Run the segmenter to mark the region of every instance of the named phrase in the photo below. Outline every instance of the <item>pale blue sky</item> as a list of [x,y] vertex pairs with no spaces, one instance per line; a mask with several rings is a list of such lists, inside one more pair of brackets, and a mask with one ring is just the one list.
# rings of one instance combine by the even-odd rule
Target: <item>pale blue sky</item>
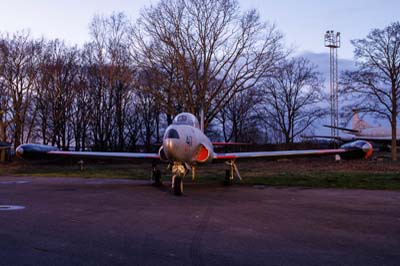
[[[352,59],[352,47],[349,40],[356,38],[363,38],[373,28],[382,28],[399,19],[400,0],[337,0],[333,1],[317,0],[239,0],[243,9],[256,8],[260,13],[263,20],[274,22],[285,35],[287,45],[294,45],[298,52],[310,52],[317,53],[328,52],[323,43],[323,36],[326,30],[331,29],[342,32],[342,46],[339,51],[339,57]],[[17,0],[0,0],[0,32],[14,32],[18,30],[29,28],[34,36],[38,37],[43,36],[50,38],[60,38],[71,44],[81,44],[88,40],[88,26],[94,14],[110,14],[114,11],[122,11],[132,18],[137,18],[141,8],[158,2],[155,0],[147,1],[135,0]]]

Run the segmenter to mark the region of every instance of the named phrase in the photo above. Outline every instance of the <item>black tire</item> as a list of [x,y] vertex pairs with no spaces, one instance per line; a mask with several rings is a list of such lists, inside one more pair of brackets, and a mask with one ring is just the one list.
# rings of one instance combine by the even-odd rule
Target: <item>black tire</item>
[[153,171],[154,186],[160,186],[162,185],[161,178],[161,171],[157,169]]
[[179,196],[181,196],[183,193],[183,181],[182,177],[175,177],[174,182],[174,195]]
[[230,186],[234,183],[231,181],[233,181],[230,177],[231,172],[230,170],[226,170],[225,174],[224,185],[226,186]]

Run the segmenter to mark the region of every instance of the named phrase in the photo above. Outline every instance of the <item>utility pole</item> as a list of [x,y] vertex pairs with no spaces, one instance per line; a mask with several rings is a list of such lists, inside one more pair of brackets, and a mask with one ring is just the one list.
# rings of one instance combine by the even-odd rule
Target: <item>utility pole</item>
[[325,36],[325,47],[328,47],[330,50],[330,105],[331,127],[331,137],[337,137],[338,135],[339,118],[338,93],[338,61],[337,50],[340,46],[340,32],[335,33],[332,29],[331,31],[326,31]]

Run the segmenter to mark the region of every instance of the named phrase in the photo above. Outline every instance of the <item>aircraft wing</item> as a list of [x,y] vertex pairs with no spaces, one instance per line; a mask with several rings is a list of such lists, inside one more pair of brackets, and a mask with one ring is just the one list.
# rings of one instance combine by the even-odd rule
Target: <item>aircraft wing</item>
[[362,140],[364,138],[358,138],[354,136],[337,136],[319,135],[302,135],[301,137],[305,139],[325,139],[332,139],[346,142],[353,141],[360,139]]
[[232,142],[212,142],[212,145],[215,146],[247,146],[252,144],[249,143],[233,142]]
[[343,149],[326,149],[322,150],[299,150],[277,151],[250,152],[217,153],[214,158],[216,160],[230,160],[234,159],[253,158],[269,158],[273,159],[282,158],[296,157],[316,155],[328,155],[345,153],[347,151]]
[[119,152],[87,152],[65,151],[61,151],[54,147],[45,145],[31,144],[24,144],[19,146],[16,150],[16,155],[21,158],[26,159],[53,159],[59,157],[67,157],[90,158],[97,158],[120,159],[139,159],[156,160],[160,159],[159,154],[157,153],[141,153]]
[[[383,141],[390,142],[392,140],[391,136],[381,137],[374,137],[370,136],[372,137],[364,136],[355,136],[354,139],[364,140],[375,141]],[[399,140],[399,138],[396,139]]]
[[371,156],[373,152],[373,149],[371,144],[365,141],[360,140],[356,141],[342,145],[339,149],[326,149],[304,150],[271,151],[251,152],[216,153],[213,160],[232,160],[250,158],[257,158],[276,159],[283,158],[302,157],[313,156],[334,155],[338,154],[343,156],[345,158],[367,158]]
[[[334,139],[346,142],[348,141],[363,140],[375,142],[386,143],[390,143],[391,139],[391,136],[382,136],[384,137],[372,136],[335,136],[315,135],[311,135],[309,136],[301,136],[304,138],[319,138],[330,139]],[[398,142],[400,139],[398,138],[397,139]]]
[[159,155],[156,153],[141,153],[119,152],[85,152],[65,151],[52,151],[48,152],[49,155],[77,157],[88,158],[114,158],[119,159],[117,158],[124,159],[159,159]]

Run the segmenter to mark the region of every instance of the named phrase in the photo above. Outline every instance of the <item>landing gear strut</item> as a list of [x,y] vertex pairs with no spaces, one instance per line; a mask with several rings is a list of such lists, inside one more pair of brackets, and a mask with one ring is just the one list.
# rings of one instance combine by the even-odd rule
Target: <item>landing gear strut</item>
[[241,181],[242,179],[240,175],[239,171],[236,164],[234,160],[231,160],[226,162],[226,163],[229,167],[229,169],[227,169],[225,173],[225,177],[224,184],[228,186],[232,185],[235,173],[236,173],[236,175]]
[[181,196],[183,193],[183,178],[181,177],[176,177],[174,178],[173,179],[173,189],[174,195],[179,196]]
[[171,185],[172,183],[172,189],[174,193],[174,195],[179,196],[181,196],[183,193],[183,179],[186,174],[187,174],[187,170],[183,164],[178,162],[174,162],[174,164],[172,167],[172,180]]
[[231,171],[227,169],[225,172],[225,176],[224,183],[225,186],[231,186],[233,183],[233,178],[231,178]]

